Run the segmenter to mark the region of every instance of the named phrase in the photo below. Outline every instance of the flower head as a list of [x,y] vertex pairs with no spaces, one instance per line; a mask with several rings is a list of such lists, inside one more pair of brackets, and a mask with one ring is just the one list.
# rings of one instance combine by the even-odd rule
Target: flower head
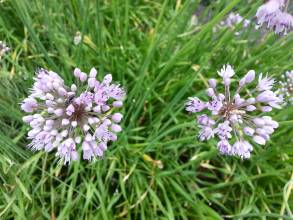
[[256,14],[257,20],[258,25],[261,26],[264,24],[266,24],[268,28],[274,29],[275,33],[280,34],[284,33],[285,34],[292,29],[293,25],[293,16],[285,11],[285,1],[283,0],[269,0],[268,2],[259,7]]
[[269,140],[270,136],[278,126],[278,123],[268,116],[258,116],[256,112],[268,112],[275,108],[279,108],[282,101],[272,89],[274,79],[267,76],[263,78],[261,74],[259,78],[258,84],[254,91],[259,92],[253,97],[241,97],[242,89],[250,83],[254,81],[255,77],[255,71],[251,70],[240,80],[236,92],[232,95],[230,91],[230,86],[231,78],[235,73],[233,69],[230,65],[226,65],[217,73],[222,77],[224,86],[224,93],[217,91],[216,86],[217,84],[215,79],[208,80],[210,88],[207,90],[207,94],[210,98],[210,101],[205,102],[196,97],[189,97],[190,101],[186,103],[186,110],[192,113],[204,111],[210,111],[211,115],[203,114],[197,116],[197,120],[200,129],[198,137],[200,141],[208,140],[214,137],[218,137],[219,141],[217,147],[220,153],[227,155],[234,155],[243,158],[249,158],[253,149],[252,145],[248,142],[247,138],[251,138],[251,140],[258,144],[263,145]]
[[102,156],[107,147],[108,141],[114,141],[118,138],[116,134],[122,130],[119,124],[122,118],[122,114],[114,111],[122,106],[125,93],[123,89],[117,84],[112,83],[112,77],[110,74],[106,75],[102,81],[96,80],[97,70],[92,68],[89,75],[76,68],[73,75],[82,83],[79,89],[74,83],[68,88],[64,83],[64,81],[57,73],[43,69],[38,69],[36,73],[35,81],[28,98],[25,98],[21,104],[21,109],[30,114],[23,117],[23,121],[31,126],[32,129],[28,132],[28,138],[32,142],[27,146],[34,150],[42,150],[49,151],[56,149],[57,151],[56,156],[60,157],[65,164],[78,159],[78,150],[82,148],[83,154],[83,159],[90,160]]

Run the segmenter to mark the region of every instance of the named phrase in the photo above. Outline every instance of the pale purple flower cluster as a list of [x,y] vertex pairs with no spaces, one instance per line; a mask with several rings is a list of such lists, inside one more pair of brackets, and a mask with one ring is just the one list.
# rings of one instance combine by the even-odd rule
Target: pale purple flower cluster
[[256,14],[257,20],[258,25],[262,26],[263,24],[267,24],[267,28],[270,28],[274,29],[275,33],[279,34],[283,34],[282,33],[286,35],[288,31],[291,31],[293,27],[293,16],[287,12],[286,12],[288,5],[289,1],[281,0],[269,0],[269,1],[259,7]]
[[[190,97],[186,105],[186,111],[193,113],[204,111],[212,115],[202,114],[197,117],[197,121],[200,129],[198,137],[200,141],[208,140],[216,136],[219,138],[217,146],[219,151],[223,154],[238,156],[242,158],[249,158],[253,149],[252,145],[248,142],[247,137],[249,137],[258,144],[263,145],[269,140],[270,136],[278,126],[278,123],[268,116],[258,116],[257,112],[263,113],[272,111],[273,108],[281,108],[282,99],[277,96],[276,92],[272,91],[274,79],[260,74],[257,85],[247,96],[241,96],[244,87],[255,80],[255,71],[251,70],[240,80],[236,92],[232,95],[230,91],[231,78],[235,73],[233,69],[230,65],[226,65],[217,73],[222,77],[224,86],[224,92],[222,93],[216,89],[217,81],[210,78],[207,93],[211,101],[205,102],[196,97]],[[233,138],[234,144],[231,143]]]
[[284,104],[287,105],[293,105],[293,70],[289,71],[288,71],[282,75],[282,81],[279,81],[280,88],[279,91],[279,96],[284,99]]
[[[243,28],[247,28],[250,24],[250,20],[244,18],[238,13],[231,12],[227,17],[225,20],[220,22],[220,27],[234,28],[236,26],[241,23],[242,23]],[[235,36],[236,34],[237,36],[241,34],[240,32],[235,32]]]
[[10,48],[2,41],[0,41],[0,60],[2,56],[10,51]]
[[91,69],[89,75],[76,68],[73,75],[78,79],[79,88],[73,83],[69,88],[65,85],[63,80],[57,73],[43,69],[37,70],[34,85],[28,98],[24,99],[21,105],[22,110],[31,114],[23,117],[23,121],[29,124],[32,128],[28,133],[28,139],[32,140],[28,146],[33,150],[44,150],[48,152],[57,149],[56,156],[60,157],[65,164],[78,159],[78,150],[82,147],[83,155],[83,159],[88,160],[103,156],[105,150],[109,141],[116,141],[117,137],[116,133],[122,130],[119,124],[122,118],[122,114],[117,112],[115,114],[115,109],[122,107],[125,94],[124,90],[117,84],[112,83],[112,74],[107,74],[101,82],[96,79],[97,72],[95,68]]
[[250,20],[243,18],[239,13],[235,13],[231,12],[224,21],[222,21],[219,23],[223,26],[232,28],[233,27],[241,23],[242,21],[243,23],[243,27],[245,27],[245,28],[249,26],[250,22]]

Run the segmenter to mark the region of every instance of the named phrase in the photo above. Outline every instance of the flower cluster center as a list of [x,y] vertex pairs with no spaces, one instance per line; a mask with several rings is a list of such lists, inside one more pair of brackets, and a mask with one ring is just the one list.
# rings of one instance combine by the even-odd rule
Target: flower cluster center
[[74,108],[75,110],[72,115],[69,119],[70,121],[74,121],[81,122],[86,112],[85,109],[85,105],[83,104],[79,104],[73,103]]
[[220,109],[219,114],[220,115],[221,115],[226,118],[229,118],[232,112],[237,109],[235,104],[231,102],[224,102],[223,107]]

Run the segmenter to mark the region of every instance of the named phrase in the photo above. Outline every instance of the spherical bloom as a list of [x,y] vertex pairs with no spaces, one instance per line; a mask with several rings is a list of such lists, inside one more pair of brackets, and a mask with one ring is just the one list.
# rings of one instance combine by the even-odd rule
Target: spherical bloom
[[[125,91],[117,84],[112,83],[112,76],[108,73],[101,82],[96,79],[97,72],[93,67],[89,75],[76,68],[73,75],[79,80],[79,89],[74,83],[68,88],[64,83],[64,81],[57,73],[43,69],[38,69],[36,73],[35,81],[28,98],[25,98],[21,104],[21,109],[30,114],[23,117],[23,121],[31,126],[32,129],[28,132],[28,138],[32,142],[27,146],[34,150],[44,150],[48,152],[53,150],[57,151],[56,156],[63,160],[64,164],[68,163],[72,160],[77,160],[79,148],[83,151],[83,159],[88,160],[103,156],[104,152],[107,148],[108,142],[117,140],[117,133],[122,130],[119,123],[123,117],[121,113],[114,111],[118,108],[122,107],[125,96]],[[119,105],[115,104],[119,101]]]
[[10,51],[10,48],[2,41],[0,41],[0,60],[2,56]]
[[284,33],[285,34],[292,29],[293,25],[293,16],[285,11],[285,1],[283,0],[269,0],[268,2],[259,7],[256,14],[257,20],[258,25],[261,26],[266,23],[268,29],[269,28],[274,29],[275,33],[280,34]]
[[282,80],[277,83],[280,85],[278,93],[279,93],[279,98],[281,98],[284,100],[284,104],[287,105],[293,105],[293,70],[289,71],[288,71],[282,75]]
[[252,145],[247,141],[249,139],[260,145],[264,145],[274,131],[278,127],[278,123],[268,116],[258,116],[258,112],[268,112],[275,108],[281,108],[282,99],[277,96],[277,93],[271,90],[275,80],[267,76],[263,78],[261,73],[256,88],[251,92],[250,97],[245,96],[241,96],[243,88],[255,80],[255,71],[251,70],[240,80],[236,91],[232,96],[230,89],[231,78],[235,73],[233,69],[230,65],[226,65],[218,73],[222,78],[224,86],[224,93],[219,92],[216,88],[217,83],[215,79],[208,80],[210,88],[207,89],[207,94],[210,98],[210,101],[205,102],[196,97],[190,97],[186,105],[187,112],[195,113],[203,111],[210,112],[212,115],[202,114],[196,117],[200,129],[198,137],[200,141],[208,140],[214,137],[218,137],[219,141],[217,147],[221,154],[237,156],[241,158],[249,158],[253,149]]

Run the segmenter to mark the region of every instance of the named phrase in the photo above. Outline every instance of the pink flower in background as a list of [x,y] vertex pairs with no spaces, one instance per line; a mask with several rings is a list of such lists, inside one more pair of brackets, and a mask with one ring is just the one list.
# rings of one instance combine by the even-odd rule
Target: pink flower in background
[[256,14],[257,20],[258,25],[263,26],[264,24],[269,28],[274,29],[274,31],[278,34],[284,34],[286,35],[288,31],[291,31],[293,27],[293,16],[287,12],[286,11],[287,9],[285,0],[269,0],[268,2],[259,7]]
[[33,150],[41,150],[50,151],[56,149],[56,156],[60,157],[65,164],[78,159],[78,152],[80,148],[83,152],[83,159],[88,160],[103,156],[104,152],[107,148],[108,142],[117,140],[117,133],[122,130],[119,124],[122,118],[122,114],[118,112],[114,113],[116,109],[122,107],[125,96],[125,91],[117,84],[112,83],[112,78],[111,74],[107,74],[101,82],[96,79],[97,71],[93,67],[88,75],[77,68],[74,71],[74,76],[79,80],[79,88],[73,83],[69,88],[65,85],[63,80],[57,73],[43,69],[37,70],[34,85],[28,98],[24,99],[21,105],[22,110],[30,114],[23,117],[23,121],[29,124],[32,128],[28,133],[28,139],[32,140],[28,146]]
[[255,71],[251,70],[240,80],[237,89],[233,95],[230,91],[230,86],[232,78],[236,73],[230,65],[226,65],[217,73],[222,77],[224,88],[223,93],[215,87],[218,85],[215,79],[209,79],[209,87],[206,94],[210,97],[210,101],[205,102],[196,97],[190,97],[186,105],[186,110],[192,113],[201,112],[201,111],[210,112],[210,116],[203,114],[197,116],[197,120],[200,129],[198,137],[201,141],[208,140],[215,137],[219,138],[217,147],[221,154],[238,156],[241,158],[249,158],[253,148],[249,141],[251,140],[258,144],[263,145],[269,140],[270,136],[278,126],[278,123],[268,116],[259,116],[259,113],[269,112],[274,108],[281,108],[282,100],[272,89],[275,80],[267,76],[264,77],[260,74],[257,85],[248,96],[241,96],[243,88],[255,80]]

